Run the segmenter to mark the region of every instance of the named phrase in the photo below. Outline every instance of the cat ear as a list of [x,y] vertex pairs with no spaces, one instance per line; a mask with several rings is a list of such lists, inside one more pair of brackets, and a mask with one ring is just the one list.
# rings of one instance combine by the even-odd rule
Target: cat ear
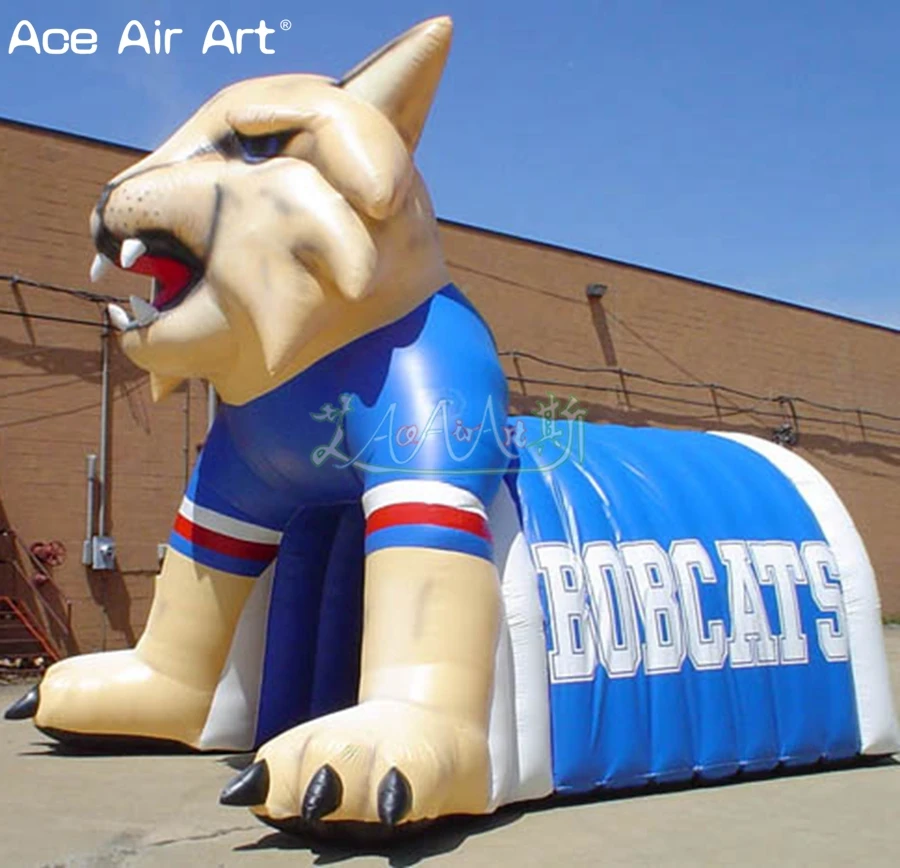
[[339,82],[342,88],[379,109],[393,124],[411,153],[415,150],[440,80],[450,47],[453,27],[451,18],[444,16],[422,22],[383,47],[347,73]]

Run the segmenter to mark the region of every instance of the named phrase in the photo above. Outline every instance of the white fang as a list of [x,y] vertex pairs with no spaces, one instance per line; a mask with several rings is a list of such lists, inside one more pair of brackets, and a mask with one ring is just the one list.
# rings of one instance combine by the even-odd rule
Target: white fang
[[132,310],[135,316],[135,320],[138,326],[143,327],[150,325],[160,316],[160,312],[143,298],[132,295],[129,300]]
[[147,249],[146,245],[138,239],[131,238],[125,240],[122,244],[120,254],[120,263],[123,269],[130,269],[138,259],[146,253]]
[[107,304],[107,311],[110,321],[115,328],[121,331],[127,331],[132,324],[125,310],[117,304]]
[[97,282],[113,267],[113,263],[102,253],[98,253],[92,262],[90,270],[90,278],[91,282]]

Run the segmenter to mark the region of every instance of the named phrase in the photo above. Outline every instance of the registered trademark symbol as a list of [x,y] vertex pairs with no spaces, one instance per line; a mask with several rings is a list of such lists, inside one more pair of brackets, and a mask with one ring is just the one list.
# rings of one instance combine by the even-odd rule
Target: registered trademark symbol
[[288,19],[283,19],[280,23],[280,27],[283,31],[287,31],[291,29],[292,25],[291,21]]

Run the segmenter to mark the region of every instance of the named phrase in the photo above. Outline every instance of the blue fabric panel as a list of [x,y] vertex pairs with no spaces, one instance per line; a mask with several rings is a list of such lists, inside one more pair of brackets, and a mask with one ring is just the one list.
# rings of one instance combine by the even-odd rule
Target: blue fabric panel
[[363,552],[364,520],[360,504],[302,510],[288,523],[279,553],[270,602],[256,741],[261,743],[296,724],[354,704],[358,693],[362,622]]
[[260,744],[288,728],[308,718],[312,701],[323,586],[343,507],[301,510],[287,525],[277,559],[270,600],[256,740]]
[[[224,515],[250,523],[274,529],[282,529],[300,505],[296,494],[286,487],[266,484],[248,464],[240,450],[235,449],[231,429],[233,425],[229,414],[239,412],[227,405],[223,405],[210,430],[200,456],[195,466],[186,492],[187,496],[197,504]],[[245,415],[251,411],[241,410]]]
[[168,543],[171,547],[188,558],[215,569],[234,574],[255,578],[262,574],[271,561],[260,561],[230,556],[205,547],[185,538],[175,531],[171,531]]
[[464,553],[490,560],[492,556],[492,544],[478,535],[463,530],[432,525],[417,524],[415,525],[401,525],[385,528],[372,532],[366,537],[365,548],[367,554],[389,547],[424,547]]
[[[806,663],[775,660],[769,665],[732,666],[732,649],[721,668],[696,668],[688,654],[675,671],[647,673],[647,628],[636,603],[641,659],[632,676],[611,678],[602,664],[582,677],[550,683],[554,780],[559,791],[584,791],[600,786],[625,787],[651,781],[728,777],[739,769],[760,770],[856,755],[859,739],[850,664],[826,660],[817,641],[817,622],[829,617],[818,608],[802,575],[793,587],[808,653]],[[757,453],[731,441],[699,433],[583,424],[584,456],[566,455],[559,442],[546,439],[541,420],[525,418],[527,444],[521,451],[519,472],[507,478],[521,506],[526,537],[532,546],[563,543],[580,556],[585,545],[605,540],[618,546],[647,541],[658,543],[666,560],[673,540],[697,540],[708,555],[715,573],[714,582],[695,582],[704,624],[723,621],[726,638],[733,634],[726,569],[715,544],[738,541],[742,545],[776,541],[799,550],[804,541],[823,541],[822,530],[792,483]],[[552,593],[545,570],[540,579],[551,665],[564,644],[573,660],[589,652],[591,617],[573,618],[568,632],[554,631]],[[754,581],[777,647],[782,634],[776,584]],[[616,629],[621,630],[622,611],[616,602]],[[676,593],[676,616],[685,603]],[[566,423],[555,423],[564,436],[569,433]],[[664,612],[658,623],[669,623]]]
[[343,508],[338,523],[325,576],[319,615],[317,644],[309,718],[316,718],[356,703],[358,694],[362,630],[364,556],[363,552],[364,518],[360,504],[354,504]]

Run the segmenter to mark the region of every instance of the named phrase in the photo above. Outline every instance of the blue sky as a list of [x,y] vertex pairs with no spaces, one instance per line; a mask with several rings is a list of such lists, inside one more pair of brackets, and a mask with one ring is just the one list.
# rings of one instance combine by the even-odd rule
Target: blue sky
[[[858,3],[754,0],[587,0],[549,2],[493,0],[347,0],[315,3],[298,0],[40,0],[3,0],[0,17],[0,115],[121,143],[152,148],[219,87],[238,78],[289,71],[309,71],[338,75],[379,45],[424,17],[449,12],[457,23],[454,49],[418,158],[440,216],[617,258],[900,328],[900,158],[900,4],[862,0]],[[49,27],[96,29],[99,49],[92,55],[39,55],[23,47],[8,55],[10,36],[24,17],[40,32]],[[221,18],[232,28],[257,26],[261,17],[276,32],[266,39],[275,54],[261,54],[256,36],[239,55],[201,49],[209,24]],[[174,37],[171,55],[148,56],[134,47],[117,54],[121,33],[131,17],[141,20],[152,38],[154,21],[185,32]]]

